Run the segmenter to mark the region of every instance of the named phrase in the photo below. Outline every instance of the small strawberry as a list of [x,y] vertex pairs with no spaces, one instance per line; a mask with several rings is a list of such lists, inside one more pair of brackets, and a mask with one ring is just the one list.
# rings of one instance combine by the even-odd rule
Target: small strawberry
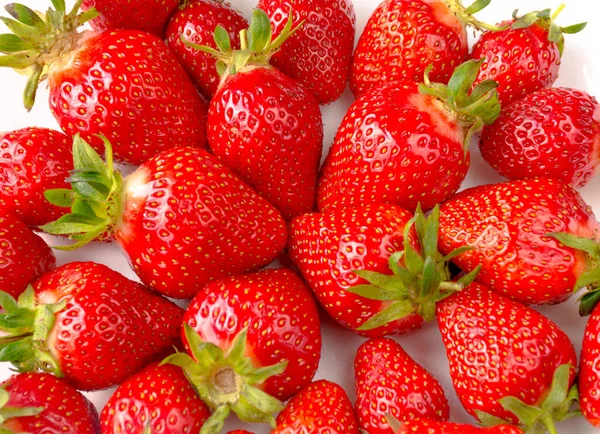
[[581,410],[586,419],[594,426],[600,428],[600,305],[597,305],[588,321],[585,331],[581,356],[579,379],[580,402]]
[[310,384],[297,393],[288,403],[286,407],[277,418],[277,426],[270,434],[319,434],[323,433],[336,434],[359,434],[358,428],[352,405],[345,391],[337,384],[324,380],[320,380]]
[[151,292],[139,283],[130,280],[105,266],[91,262],[74,262],[62,266],[42,276],[19,297],[18,303],[6,293],[0,292],[0,303],[4,310],[0,317],[5,334],[0,339],[2,361],[9,361],[20,371],[42,370],[64,378],[77,389],[88,390],[104,389],[119,383],[161,354],[176,342],[182,319],[183,311],[173,303]]
[[362,96],[350,108],[343,121],[323,168],[319,182],[317,202],[321,211],[339,207],[349,207],[378,202],[393,203],[413,212],[419,203],[426,212],[456,192],[466,176],[470,164],[469,147],[474,134],[496,119],[500,111],[493,82],[486,82],[468,94],[479,68],[480,62],[470,61],[460,66],[455,72],[448,86],[427,81],[418,88],[416,83],[401,81],[385,85]]
[[269,423],[275,428],[274,414],[284,409],[280,400],[287,399],[311,381],[317,369],[321,351],[321,336],[318,312],[309,290],[296,274],[287,269],[269,269],[253,274],[236,276],[211,283],[193,299],[185,314],[182,338],[187,354],[179,353],[169,357],[163,361],[182,367],[202,399],[214,412],[203,427],[201,434],[216,434],[222,429],[224,421],[232,410],[244,422]]
[[395,432],[386,419],[387,414],[405,421],[416,419],[428,419],[446,422],[449,418],[449,405],[442,387],[434,377],[410,357],[399,344],[389,338],[369,340],[360,346],[354,362],[356,393],[356,402],[355,406],[360,428],[372,434],[391,434]]
[[552,15],[550,9],[529,13],[521,17],[517,16],[518,10],[513,15],[513,19],[499,24],[498,28],[484,33],[472,49],[471,58],[477,60],[484,59],[477,83],[487,80],[494,80],[499,84],[498,91],[502,105],[515,101],[539,89],[552,86],[558,77],[564,45],[564,34],[572,34],[577,33],[584,29],[585,23],[575,25],[567,27],[560,27],[555,23],[555,19],[565,6],[563,5]]
[[47,203],[43,195],[46,190],[53,188],[68,188],[66,180],[72,167],[71,138],[59,132],[44,128],[26,128],[0,134],[0,205],[3,209],[16,215],[28,225],[37,226],[45,224],[57,219],[63,214],[64,210],[58,207]]
[[473,426],[461,424],[435,421],[421,419],[403,423],[397,422],[394,424],[390,423],[390,425],[395,427],[394,434],[408,434],[412,433],[417,434],[524,434],[521,429],[508,425],[499,425],[489,428],[481,428]]
[[210,415],[209,410],[199,397],[180,367],[168,364],[160,366],[152,364],[129,378],[118,387],[101,412],[101,425],[103,434],[142,433],[145,428],[149,428],[152,434],[197,434]]
[[453,262],[466,272],[482,267],[476,281],[488,286],[494,290],[518,301],[529,304],[556,304],[565,301],[573,295],[573,289],[584,287],[576,283],[586,272],[595,268],[594,260],[590,261],[586,253],[566,245],[564,237],[559,241],[551,233],[566,232],[574,236],[592,239],[600,236],[600,229],[591,209],[573,188],[559,181],[539,178],[475,187],[464,191],[449,200],[441,207],[439,245],[440,251],[445,254],[463,247],[473,248],[453,258]]
[[10,53],[0,56],[0,65],[20,69],[26,69],[30,76],[24,95],[25,107],[30,110],[33,105],[38,81],[47,78],[50,96],[50,107],[56,120],[68,135],[81,134],[98,149],[103,146],[99,134],[110,138],[115,146],[115,158],[119,161],[139,165],[160,151],[179,146],[206,147],[206,105],[181,66],[162,40],[155,36],[136,30],[115,30],[98,33],[87,31],[78,33],[77,28],[98,14],[93,10],[77,14],[83,0],[77,0],[72,11],[67,13],[64,0],[53,0],[57,10],[49,9],[44,19],[25,6],[12,3],[5,8],[16,19],[2,18],[15,36],[0,41],[0,52]]
[[0,433],[16,433],[43,434],[57,433],[80,434],[97,434],[99,430],[99,423],[98,414],[92,403],[74,388],[63,380],[49,374],[37,373],[15,374],[0,385]]
[[268,14],[276,37],[283,32],[292,10],[294,24],[304,23],[299,29],[272,58],[271,63],[287,75],[301,82],[313,93],[322,104],[328,104],[338,99],[345,90],[350,74],[355,35],[355,12],[352,0],[260,0],[257,6]]
[[16,298],[26,289],[28,285],[45,273],[50,271],[56,267],[56,260],[51,248],[45,242],[42,238],[37,235],[21,221],[16,217],[0,208],[0,290],[4,291]]
[[458,396],[465,409],[485,424],[496,425],[504,421],[514,424],[520,423],[527,432],[544,432],[557,433],[553,423],[577,415],[570,412],[571,406],[577,399],[577,388],[574,384],[576,361],[575,351],[567,335],[551,321],[536,311],[502,296],[479,284],[473,285],[438,305],[438,322],[449,360],[451,377]]
[[144,284],[167,296],[178,298],[191,298],[211,280],[260,268],[271,263],[285,246],[287,235],[284,221],[273,207],[219,163],[217,159],[204,150],[183,147],[164,152],[149,160],[125,179],[113,167],[111,148],[107,141],[106,165],[81,137],[75,136],[73,152],[75,170],[70,179],[73,191],[66,194],[62,191],[49,191],[46,195],[53,203],[72,208],[72,213],[42,228],[49,233],[69,235],[76,241],[69,249],[80,247],[94,239],[111,234],[126,253],[134,270]]
[[525,178],[544,177],[558,179],[577,188],[585,186],[600,168],[600,106],[595,98],[582,91],[565,88],[549,88],[536,91],[503,109],[497,121],[484,129],[480,143],[480,147],[483,158],[500,174],[512,180]]
[[216,26],[222,26],[227,32],[231,41],[232,48],[237,49],[240,45],[239,33],[248,28],[248,23],[241,13],[232,7],[229,3],[222,0],[189,0],[175,12],[168,23],[166,41],[170,49],[174,53],[197,87],[208,100],[212,99],[219,86],[220,78],[216,67],[217,59],[210,54],[195,49],[186,45],[183,40],[196,44],[208,46],[214,49],[218,48],[214,40],[214,34]]

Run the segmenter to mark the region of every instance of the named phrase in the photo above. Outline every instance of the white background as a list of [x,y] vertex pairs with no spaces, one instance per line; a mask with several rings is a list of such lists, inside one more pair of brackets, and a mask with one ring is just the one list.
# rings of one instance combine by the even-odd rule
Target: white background
[[[600,4],[595,0],[566,0],[567,7],[559,19],[559,24],[568,25],[589,20],[588,28],[578,35],[568,35],[559,85],[582,89],[600,97]],[[449,376],[446,356],[437,325],[433,323],[414,333],[397,339],[415,359],[438,378],[445,390],[450,401],[453,421],[468,423],[475,422],[462,408],[455,395]],[[26,79],[11,70],[0,70],[0,132],[28,126],[42,126],[58,128],[48,108],[45,85],[41,86],[35,107],[29,115],[24,109],[21,102],[21,94]],[[326,378],[342,385],[354,401],[353,361],[356,350],[364,340],[326,320],[323,326],[323,356],[316,379]],[[91,260],[105,264],[133,279],[137,279],[116,245],[91,245],[74,253],[56,252],[59,265],[74,260]],[[551,7],[556,8],[561,2],[557,0],[493,0],[492,4],[477,16],[484,21],[496,22],[510,17],[514,9],[521,8],[523,12]],[[560,306],[539,309],[560,325],[569,334],[579,354],[586,320],[578,318],[576,303],[574,299]],[[329,146],[342,118],[353,99],[348,90],[341,100],[323,109],[326,132],[325,141],[325,151]],[[463,187],[502,181],[481,159],[478,153],[474,148],[471,170]],[[357,39],[370,15],[378,4],[378,0],[354,0],[357,13]],[[591,434],[600,432],[581,419],[560,424],[559,431],[563,434]],[[600,175],[580,192],[600,215]],[[226,426],[228,429],[245,428],[257,434],[266,434],[270,430],[264,425],[246,426],[233,418]],[[248,17],[257,2],[253,0],[229,0]],[[86,395],[101,409],[113,391],[90,393]],[[50,4],[50,0],[23,0],[34,9],[45,10]],[[9,376],[8,364],[0,365],[0,380]]]

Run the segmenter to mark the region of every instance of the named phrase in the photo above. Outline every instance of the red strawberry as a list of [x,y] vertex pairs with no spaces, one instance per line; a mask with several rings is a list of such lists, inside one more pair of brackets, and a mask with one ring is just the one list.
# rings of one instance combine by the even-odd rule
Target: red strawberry
[[248,24],[245,18],[227,2],[220,0],[188,0],[183,7],[175,11],[167,26],[167,43],[198,88],[207,99],[211,100],[219,87],[220,79],[216,66],[217,60],[211,55],[187,46],[182,39],[197,44],[217,48],[214,38],[215,28],[219,25],[226,29],[234,49],[240,48],[239,32],[246,29]]
[[500,420],[522,424],[527,432],[539,432],[544,428],[555,434],[554,421],[560,421],[574,415],[570,413],[571,404],[577,400],[577,387],[569,390],[574,383],[576,362],[575,351],[567,335],[548,319],[534,310],[504,297],[479,284],[474,284],[438,305],[438,322],[449,360],[451,377],[460,401],[468,412],[486,424],[496,425]]
[[582,91],[564,88],[552,88],[539,90],[505,108],[496,122],[484,129],[480,144],[482,156],[498,173],[510,179],[517,179],[539,177],[548,177],[560,180],[577,188],[582,187],[588,183],[600,166],[600,106],[595,98]]
[[564,44],[564,33],[572,34],[583,30],[586,24],[579,24],[563,28],[558,26],[554,21],[564,7],[564,5],[552,15],[550,9],[527,14],[519,18],[516,10],[513,16],[513,20],[504,22],[498,25],[501,30],[494,30],[484,33],[474,46],[471,54],[472,58],[477,60],[484,59],[477,83],[490,79],[499,83],[498,92],[503,105],[519,99],[539,89],[551,86],[558,78]]
[[290,400],[286,407],[277,418],[277,426],[270,434],[318,434],[322,433],[341,434],[359,434],[358,428],[352,405],[345,391],[337,384],[325,380],[321,380],[310,384],[303,389]]
[[318,204],[320,211],[338,207],[348,207],[377,202],[393,203],[413,212],[419,202],[425,211],[442,202],[458,190],[468,171],[470,159],[468,151],[472,135],[483,127],[484,123],[493,123],[500,111],[492,82],[482,85],[468,96],[466,94],[477,74],[479,62],[470,61],[457,69],[449,86],[428,83],[420,86],[418,92],[416,83],[402,81],[389,84],[367,93],[356,101],[350,108],[343,121],[323,168],[318,188]]
[[311,381],[318,367],[321,349],[320,323],[316,306],[308,289],[297,275],[287,269],[270,269],[253,274],[236,276],[211,283],[195,297],[185,313],[182,337],[188,354],[179,353],[164,360],[182,367],[203,400],[214,412],[201,433],[217,434],[222,428],[225,419],[232,410],[243,421],[275,424],[274,415],[284,408],[279,400],[287,399]]
[[5,293],[1,293],[1,304],[5,311],[0,317],[6,334],[0,339],[0,343],[4,356],[3,361],[11,361],[19,370],[28,371],[39,369],[63,377],[74,386],[83,390],[103,389],[119,383],[161,354],[176,342],[180,328],[183,312],[179,307],[167,300],[152,293],[139,283],[131,281],[105,266],[91,262],[72,262],[46,274],[35,282],[35,290],[30,287],[19,297],[18,303]]
[[63,214],[64,210],[48,203],[44,197],[44,191],[53,188],[68,188],[66,181],[72,168],[72,157],[71,152],[72,142],[71,138],[59,132],[44,128],[26,128],[18,130],[0,134],[0,205],[5,210],[14,214],[23,220],[27,225],[34,226],[42,225],[57,219]]
[[0,385],[0,398],[3,404],[0,410],[3,432],[9,433],[26,432],[30,434],[67,433],[88,434],[95,434],[99,432],[99,425],[98,414],[92,403],[74,388],[63,380],[51,375],[40,373],[15,374]]
[[227,434],[254,434],[246,430],[233,430],[235,431],[231,431]]
[[576,191],[559,181],[544,179],[532,179],[477,187],[466,190],[448,201],[441,207],[440,226],[440,251],[445,254],[462,247],[473,248],[452,259],[454,263],[467,272],[483,267],[476,279],[496,291],[523,303],[534,304],[554,304],[562,302],[572,296],[577,280],[594,265],[588,263],[587,254],[572,247],[566,247],[564,236],[559,242],[550,233],[567,232],[576,237],[591,238],[600,237],[598,224],[590,208]]
[[462,424],[433,421],[423,419],[419,420],[411,421],[402,424],[398,424],[399,428],[393,432],[396,434],[408,434],[412,433],[417,434],[524,434],[521,429],[508,425],[500,425],[490,428],[481,428]]
[[322,104],[328,104],[338,99],[344,91],[350,74],[355,35],[355,12],[352,0],[259,0],[258,6],[269,15],[276,37],[284,31],[291,9],[293,13],[293,23],[297,25],[303,21],[303,25],[284,45],[273,57],[271,63],[287,75],[303,83],[317,98]]
[[90,21],[91,27],[97,32],[102,32],[106,30],[121,29],[132,29],[141,30],[155,35],[159,37],[163,37],[166,23],[173,12],[179,4],[179,0],[128,0],[124,1],[100,0],[83,0],[82,9],[87,10],[94,8],[101,14]]
[[[137,30],[118,30],[99,33],[89,32],[77,33],[77,27],[94,15],[87,12],[77,15],[78,2],[72,12],[63,11],[64,2],[55,2],[59,7],[58,11],[49,10],[45,22],[33,11],[21,5],[11,5],[6,9],[17,21],[4,18],[18,38],[22,37],[21,46],[29,47],[30,41],[44,40],[24,55],[20,53],[3,55],[1,65],[22,68],[29,67],[32,74],[25,93],[25,105],[29,109],[33,106],[36,85],[40,78],[47,77],[50,94],[50,108],[61,127],[69,135],[80,133],[98,149],[102,147],[101,135],[110,138],[115,146],[115,156],[118,161],[139,165],[162,150],[180,146],[205,147],[206,105],[175,57],[160,38]],[[0,43],[0,52],[15,50]],[[13,38],[5,44],[14,44]]]
[[211,414],[205,404],[201,401],[193,387],[180,368],[169,364],[160,366],[153,364],[132,376],[118,387],[101,412],[102,434],[142,433],[144,429],[149,428],[152,434],[168,434],[199,433],[202,426]]
[[424,418],[440,421],[447,421],[449,417],[449,408],[447,399],[439,382],[428,372],[411,358],[398,343],[390,339],[383,338],[366,341],[358,350],[354,364],[357,397],[355,406],[360,428],[372,434],[391,434],[395,433],[385,418],[388,414],[405,421]]
[[79,247],[104,233],[111,233],[127,254],[134,270],[145,284],[167,296],[179,298],[191,298],[211,280],[260,268],[271,263],[285,246],[287,236],[283,219],[268,202],[243,183],[206,151],[192,148],[178,148],[164,152],[151,159],[122,181],[120,172],[114,170],[110,155],[110,145],[107,141],[107,165],[78,135],[74,142],[75,171],[71,178],[74,193],[61,200],[59,191],[48,194],[58,205],[71,206],[73,213],[43,227],[48,233],[70,235],[76,242],[71,248]]
[[580,406],[583,414],[588,421],[594,426],[600,428],[600,304],[594,310],[586,326],[582,352],[579,376]]
[[51,248],[37,235],[16,217],[0,208],[0,289],[17,298],[26,288],[32,282],[43,274],[55,268],[56,260]]

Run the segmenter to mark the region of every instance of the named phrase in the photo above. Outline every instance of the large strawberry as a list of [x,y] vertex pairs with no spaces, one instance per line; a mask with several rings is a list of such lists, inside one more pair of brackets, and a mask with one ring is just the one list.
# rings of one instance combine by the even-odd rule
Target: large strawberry
[[485,424],[495,425],[504,420],[514,424],[520,423],[527,432],[538,432],[545,428],[551,433],[557,433],[553,422],[563,420],[578,414],[570,412],[571,406],[577,399],[577,388],[574,384],[576,364],[576,354],[568,336],[551,321],[533,309],[504,297],[479,284],[473,285],[438,305],[438,322],[449,360],[451,377],[458,396],[465,409]]
[[197,434],[210,415],[208,408],[201,400],[181,368],[168,364],[160,366],[152,364],[129,378],[118,387],[101,412],[102,434],[142,433],[148,427],[153,434],[173,434],[192,433]]
[[44,197],[44,192],[49,189],[64,188],[68,187],[66,180],[72,167],[71,138],[59,132],[44,128],[26,128],[0,134],[0,206],[5,210],[14,214],[23,220],[27,225],[34,226],[42,225],[57,219],[64,213],[64,209],[47,203]]
[[51,375],[42,373],[27,373],[12,376],[0,385],[0,433],[14,433],[44,434],[55,433],[82,434],[97,434],[99,430],[99,423],[98,414],[92,403],[74,388],[63,380]]
[[580,405],[583,414],[590,423],[594,426],[600,428],[600,305],[597,305],[589,319],[586,326],[581,357],[579,377]]
[[288,219],[312,210],[315,202],[317,177],[323,142],[323,129],[322,118],[318,102],[301,84],[268,64],[269,58],[297,29],[292,29],[292,15],[288,20],[285,28],[277,38],[273,41],[268,16],[260,9],[255,9],[249,29],[241,33],[241,50],[232,51],[228,33],[220,25],[215,32],[215,39],[220,51],[187,42],[191,46],[215,55],[219,60],[217,65],[222,76],[219,88],[210,105],[208,121],[208,133],[210,150],[228,167],[268,200]]
[[80,133],[97,148],[101,148],[103,142],[97,135],[104,135],[114,142],[116,160],[139,165],[160,151],[178,146],[205,147],[206,105],[175,57],[158,37],[136,30],[118,30],[96,33],[89,31],[78,33],[77,28],[98,13],[93,10],[77,14],[82,0],[78,0],[71,12],[66,13],[64,1],[53,1],[58,10],[49,10],[44,20],[33,11],[23,5],[11,4],[6,9],[15,19],[2,18],[15,35],[0,42],[0,52],[11,53],[2,56],[0,65],[27,70],[31,75],[24,94],[25,105],[29,110],[33,105],[37,86],[40,79],[47,78],[50,94],[50,108],[61,127],[69,135]]
[[481,428],[469,425],[446,422],[433,421],[425,419],[422,419],[401,423],[397,421],[390,422],[390,426],[394,427],[394,434],[483,434],[524,434],[522,430],[513,426],[504,424],[495,426],[490,428]]
[[414,211],[420,202],[425,211],[442,202],[458,190],[467,173],[470,161],[469,148],[473,134],[495,120],[500,111],[493,82],[485,82],[469,93],[479,69],[480,62],[471,61],[459,66],[448,85],[427,82],[418,88],[416,83],[401,81],[385,85],[362,96],[351,106],[343,121],[323,168],[318,188],[318,204],[320,211],[338,207],[348,207],[375,202],[395,203],[410,211]]
[[70,235],[76,242],[70,248],[79,247],[94,239],[111,234],[127,254],[134,270],[145,284],[168,296],[179,298],[192,298],[209,280],[261,268],[274,260],[285,246],[287,235],[284,221],[275,208],[241,181],[206,151],[193,148],[178,148],[161,153],[148,161],[125,179],[113,167],[110,145],[107,141],[106,165],[81,137],[76,136],[73,150],[75,171],[70,179],[73,191],[66,194],[61,191],[50,191],[47,195],[54,203],[71,208],[73,212],[42,228],[50,233]]
[[35,289],[30,286],[16,301],[6,293],[0,292],[0,302],[5,312],[0,315],[4,333],[0,340],[2,361],[10,361],[20,371],[42,370],[64,378],[78,389],[87,390],[103,389],[118,384],[162,353],[177,341],[183,314],[182,310],[171,302],[153,293],[139,283],[130,280],[105,266],[91,262],[72,262],[46,274],[35,282]]
[[416,419],[428,419],[446,422],[449,418],[449,405],[443,389],[434,377],[408,355],[400,345],[391,339],[382,338],[367,341],[359,348],[354,362],[356,393],[356,401],[355,406],[360,428],[371,434],[391,434],[395,432],[386,419],[387,414],[404,421]]
[[318,434],[322,433],[339,434],[359,434],[358,427],[351,403],[345,391],[337,384],[325,380],[321,380],[310,384],[304,388],[291,399],[277,418],[277,426],[270,434]]
[[577,283],[578,279],[594,269],[596,260],[590,261],[588,253],[565,245],[564,236],[559,242],[551,233],[566,232],[570,235],[590,239],[600,237],[599,226],[590,208],[573,188],[559,181],[542,178],[475,187],[464,191],[449,200],[441,207],[439,248],[444,255],[460,247],[472,247],[451,260],[463,270],[468,272],[482,266],[477,280],[495,290],[518,301],[529,304],[555,304],[567,300],[573,293],[573,288],[583,288],[585,284]]
[[254,274],[231,277],[210,284],[196,296],[186,311],[182,338],[188,354],[180,353],[169,357],[165,361],[182,367],[205,403],[214,411],[202,430],[201,434],[217,434],[222,428],[225,419],[232,410],[242,421],[276,424],[273,414],[283,410],[280,400],[286,400],[303,387],[310,383],[317,369],[321,351],[320,323],[317,308],[309,290],[296,274],[287,269],[269,269]]
[[350,74],[355,35],[355,12],[352,0],[259,0],[258,7],[262,9],[269,15],[275,36],[281,34],[284,30],[291,11],[293,15],[293,21],[296,25],[303,22],[300,28],[282,47],[272,58],[271,63],[286,74],[303,83],[317,98],[322,104],[327,104],[338,99],[345,90]]
[[567,27],[559,27],[554,20],[565,6],[561,6],[553,15],[550,9],[529,13],[521,17],[516,16],[518,11],[513,14],[513,19],[499,24],[500,30],[496,29],[484,33],[474,46],[471,55],[474,60],[484,59],[477,82],[491,79],[499,84],[498,91],[502,105],[507,104],[539,89],[550,86],[558,79],[564,43],[564,33],[572,34],[583,30],[586,24],[579,24]]
[[27,287],[31,283],[43,274],[55,268],[56,264],[56,259],[50,247],[18,218],[0,208],[0,290],[7,292],[14,297],[18,297]]
[[196,44],[207,46],[216,49],[218,48],[214,40],[215,28],[219,26],[226,30],[231,41],[232,48],[237,49],[240,45],[239,32],[248,28],[248,24],[245,18],[227,2],[223,0],[188,0],[182,7],[175,11],[167,26],[167,43],[198,88],[208,100],[212,99],[219,86],[220,78],[216,68],[217,60],[214,56],[195,49],[186,45],[183,40]]
[[600,167],[600,106],[595,98],[583,91],[565,88],[549,88],[536,91],[504,108],[496,122],[484,129],[480,143],[480,147],[483,158],[500,174],[510,179],[517,179],[539,177],[547,177],[561,180],[577,188],[587,184]]

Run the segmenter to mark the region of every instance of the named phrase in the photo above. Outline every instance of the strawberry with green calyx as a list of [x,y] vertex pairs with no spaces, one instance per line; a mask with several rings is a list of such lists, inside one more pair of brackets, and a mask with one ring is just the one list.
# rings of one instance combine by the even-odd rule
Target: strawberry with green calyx
[[600,366],[600,305],[596,305],[586,325],[582,348],[579,376],[580,405],[583,416],[595,427],[600,428],[600,387],[600,371],[597,366]]
[[42,413],[45,409],[43,406],[33,407],[32,406],[22,407],[9,406],[10,395],[4,388],[0,388],[0,434],[11,434],[14,432],[7,430],[6,422],[12,420],[13,425],[15,419],[19,418],[36,416]]

